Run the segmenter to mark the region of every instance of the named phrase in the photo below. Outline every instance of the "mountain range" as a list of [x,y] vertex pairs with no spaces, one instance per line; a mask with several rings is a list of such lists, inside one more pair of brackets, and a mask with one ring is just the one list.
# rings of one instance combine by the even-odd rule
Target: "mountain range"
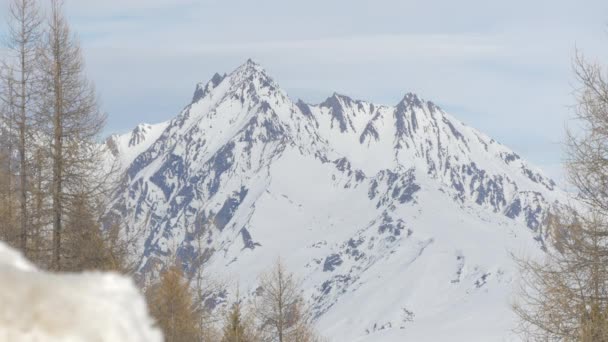
[[[509,306],[518,277],[511,254],[542,254],[546,236],[542,226],[550,209],[568,201],[568,194],[509,148],[451,116],[434,103],[408,92],[397,105],[378,105],[336,93],[317,105],[292,100],[259,64],[249,60],[229,74],[216,74],[207,82],[196,85],[192,101],[172,120],[156,124],[140,124],[130,133],[109,137],[107,144],[124,173],[119,189],[113,194],[111,209],[105,216],[106,222],[120,222],[133,238],[140,274],[147,274],[178,256],[189,273],[202,266],[210,274],[238,282],[246,295],[254,295],[260,272],[268,269],[278,257],[301,279],[305,297],[312,306],[318,330],[333,341],[504,341],[518,338],[511,333],[515,320]],[[230,297],[225,293],[217,295],[209,305],[222,305]]]

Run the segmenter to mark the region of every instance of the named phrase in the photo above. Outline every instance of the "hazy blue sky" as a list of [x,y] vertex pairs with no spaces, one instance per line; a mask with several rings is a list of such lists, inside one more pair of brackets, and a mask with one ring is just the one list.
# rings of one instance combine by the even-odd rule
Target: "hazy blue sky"
[[[159,122],[173,117],[189,102],[196,82],[206,81],[216,72],[229,72],[250,57],[262,64],[290,96],[316,103],[335,91],[377,103],[396,104],[408,90],[436,102],[464,122],[481,130],[507,145],[554,176],[559,175],[564,128],[571,115],[573,80],[571,62],[576,46],[592,58],[608,63],[608,0],[523,0],[501,1],[477,0],[373,0],[314,0],[298,1],[276,0],[66,0],[68,13],[82,40],[90,76],[96,83],[104,108],[109,114],[108,132],[124,132],[141,122]],[[4,14],[7,0],[2,0]]]

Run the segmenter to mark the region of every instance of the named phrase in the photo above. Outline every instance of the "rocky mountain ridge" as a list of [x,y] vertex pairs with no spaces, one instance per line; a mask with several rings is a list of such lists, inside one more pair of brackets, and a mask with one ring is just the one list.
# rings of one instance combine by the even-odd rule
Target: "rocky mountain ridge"
[[[516,274],[508,253],[529,250],[537,254],[544,242],[543,222],[550,208],[567,200],[567,194],[557,188],[555,183],[503,145],[449,115],[433,103],[408,92],[396,106],[378,105],[336,94],[317,105],[291,100],[261,66],[250,60],[228,75],[214,75],[208,83],[197,84],[192,101],[175,119],[156,125],[141,125],[129,134],[110,138],[113,154],[125,170],[124,180],[105,219],[124,223],[127,232],[139,233],[136,244],[142,274],[178,255],[190,272],[199,267],[240,282],[252,295],[257,283],[256,275],[280,256],[302,280],[322,333],[337,341],[441,340],[456,333],[478,340],[504,340],[513,318],[507,303]],[[434,323],[442,329],[429,329]]]

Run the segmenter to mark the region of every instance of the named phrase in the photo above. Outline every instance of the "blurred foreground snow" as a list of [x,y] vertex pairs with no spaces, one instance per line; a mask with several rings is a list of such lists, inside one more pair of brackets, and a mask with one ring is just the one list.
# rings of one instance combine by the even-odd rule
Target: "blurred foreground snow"
[[144,299],[130,279],[116,274],[93,272],[77,274],[56,274],[39,271],[18,253],[0,242],[0,341],[23,342],[27,341],[64,342],[98,341],[103,342],[162,342],[162,336],[159,330],[153,326],[153,321],[148,313]]

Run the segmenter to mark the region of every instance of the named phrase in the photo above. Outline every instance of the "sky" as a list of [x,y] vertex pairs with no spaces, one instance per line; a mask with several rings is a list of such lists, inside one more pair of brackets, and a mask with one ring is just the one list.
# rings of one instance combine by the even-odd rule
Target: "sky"
[[[67,13],[82,43],[90,79],[95,82],[103,109],[109,114],[106,134],[127,132],[141,122],[154,123],[174,118],[189,102],[197,82],[206,82],[216,72],[230,72],[250,58],[260,63],[291,97],[317,104],[334,92],[377,103],[394,105],[409,91],[436,103],[457,118],[502,142],[558,180],[562,180],[563,144],[565,128],[572,124],[575,86],[572,63],[576,48],[591,60],[608,63],[608,0],[525,0],[499,1],[477,0],[290,0],[66,0]],[[1,0],[0,15],[6,16],[6,0]]]

